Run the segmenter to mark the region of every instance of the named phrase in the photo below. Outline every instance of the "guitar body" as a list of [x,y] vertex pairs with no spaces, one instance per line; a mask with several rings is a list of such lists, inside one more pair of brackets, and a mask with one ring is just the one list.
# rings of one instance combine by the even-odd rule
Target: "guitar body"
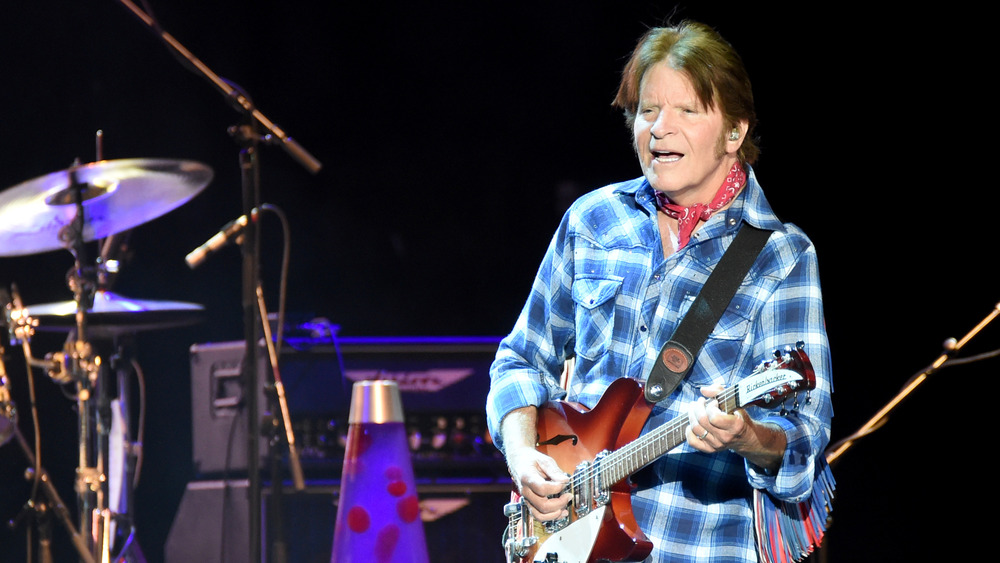
[[[540,409],[537,423],[539,451],[553,458],[563,470],[572,475],[578,464],[593,461],[599,452],[620,448],[638,437],[653,407],[644,397],[642,387],[636,380],[622,378],[612,382],[596,406],[590,410],[576,403],[552,402]],[[630,482],[626,479],[611,487],[610,500],[598,525],[597,540],[587,561],[643,561],[652,549],[652,544],[638,526],[632,511]],[[544,557],[545,531],[537,529],[540,543],[539,554]],[[570,519],[573,523],[577,519],[570,506]]]

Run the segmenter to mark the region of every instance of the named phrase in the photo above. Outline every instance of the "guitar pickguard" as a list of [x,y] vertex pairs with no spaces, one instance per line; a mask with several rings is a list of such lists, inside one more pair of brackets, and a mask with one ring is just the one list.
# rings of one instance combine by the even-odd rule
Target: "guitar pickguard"
[[592,511],[586,516],[575,521],[547,538],[538,548],[535,555],[535,562],[545,562],[551,553],[559,563],[586,563],[589,559],[597,538],[607,507],[601,506]]

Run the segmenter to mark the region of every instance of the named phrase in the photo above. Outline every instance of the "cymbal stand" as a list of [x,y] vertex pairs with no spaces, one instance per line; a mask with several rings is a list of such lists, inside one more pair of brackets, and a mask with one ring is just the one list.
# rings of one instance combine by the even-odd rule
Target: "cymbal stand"
[[[48,504],[42,509],[46,514],[54,513],[67,531],[75,548],[84,563],[95,563],[95,559],[91,553],[87,540],[77,529],[72,522],[69,511],[52,483],[47,472],[44,468],[36,468],[32,470],[37,472],[41,489],[48,498]],[[14,435],[30,465],[35,468],[36,460],[32,448],[18,429],[16,429]],[[46,532],[41,532],[44,536]]]
[[78,415],[78,438],[79,446],[76,490],[79,500],[80,526],[89,540],[92,553],[103,562],[111,559],[109,537],[111,514],[107,505],[108,491],[107,465],[108,461],[108,437],[110,433],[110,411],[106,385],[102,380],[101,358],[95,354],[87,337],[87,312],[92,306],[96,288],[92,273],[86,269],[88,264],[84,236],[85,215],[83,202],[86,185],[78,182],[75,165],[69,169],[70,187],[76,209],[76,217],[59,232],[62,245],[74,256],[74,269],[68,276],[68,284],[77,306],[75,317],[76,327],[74,336],[68,340],[63,354],[61,370],[54,376],[75,384]]
[[[24,437],[17,425],[13,424],[12,433],[23,452],[31,468],[32,477],[49,500],[45,507],[40,506],[31,498],[29,508],[38,512],[54,513],[69,535],[72,543],[83,563],[95,563],[92,548],[85,537],[72,522],[68,509],[51,481],[47,472],[40,464],[35,451]],[[35,324],[34,320],[24,315],[21,301],[15,286],[12,290],[12,301],[8,315],[9,329],[12,341],[21,343],[28,369],[27,377],[31,378],[31,368],[36,367],[45,368],[51,372],[57,370],[56,362],[38,360],[32,355],[30,341]],[[0,363],[4,358],[0,357]]]

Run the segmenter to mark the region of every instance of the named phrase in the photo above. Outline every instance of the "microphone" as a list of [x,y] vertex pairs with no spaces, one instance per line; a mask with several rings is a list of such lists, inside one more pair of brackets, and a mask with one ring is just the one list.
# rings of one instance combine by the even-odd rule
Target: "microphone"
[[189,268],[193,269],[199,266],[208,256],[224,246],[232,239],[239,236],[247,225],[251,222],[256,222],[259,214],[258,209],[254,208],[251,212],[249,220],[247,215],[243,215],[236,219],[228,223],[217,233],[200,246],[191,252],[186,256],[185,260]]

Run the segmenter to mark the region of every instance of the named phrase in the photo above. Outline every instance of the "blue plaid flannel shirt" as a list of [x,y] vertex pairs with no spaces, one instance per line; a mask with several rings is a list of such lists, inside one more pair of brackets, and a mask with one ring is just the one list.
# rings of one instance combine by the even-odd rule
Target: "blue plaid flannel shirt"
[[[708,455],[683,444],[634,475],[633,511],[641,528],[655,546],[649,562],[757,561],[750,500],[752,488],[764,489],[780,499],[795,502],[808,498],[817,466],[829,440],[832,411],[831,367],[815,248],[805,234],[792,224],[782,224],[771,210],[751,168],[746,186],[731,206],[705,222],[683,250],[664,258],[651,188],[643,178],[606,186],[581,197],[567,212],[544,257],[526,303],[511,333],[502,341],[491,369],[491,388],[487,400],[488,425],[497,446],[503,448],[498,429],[503,416],[515,409],[561,398],[593,407],[613,380],[626,376],[644,382],[662,345],[669,339],[742,222],[775,231],[699,354],[694,368],[671,396],[655,407],[643,432],[687,412],[687,405],[701,396],[700,387],[716,383],[734,385],[776,350],[802,341],[814,368],[817,382],[809,401],[786,415],[752,406],[747,409],[751,417],[778,425],[786,434],[788,444],[782,465],[775,475],[767,474],[730,451]],[[575,355],[575,370],[566,393],[558,382],[565,360]]]

